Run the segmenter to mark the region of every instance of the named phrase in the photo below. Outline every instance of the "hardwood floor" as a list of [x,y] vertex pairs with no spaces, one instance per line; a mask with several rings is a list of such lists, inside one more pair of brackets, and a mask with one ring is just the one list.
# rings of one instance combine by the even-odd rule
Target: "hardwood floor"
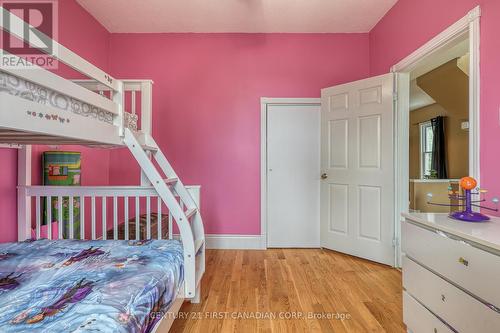
[[401,273],[397,270],[389,267],[331,251],[318,249],[272,249],[265,251],[215,250],[207,250],[207,268],[202,284],[202,302],[197,304],[184,303],[179,314],[187,317],[175,319],[171,332],[356,332],[405,332],[402,320],[402,290]]

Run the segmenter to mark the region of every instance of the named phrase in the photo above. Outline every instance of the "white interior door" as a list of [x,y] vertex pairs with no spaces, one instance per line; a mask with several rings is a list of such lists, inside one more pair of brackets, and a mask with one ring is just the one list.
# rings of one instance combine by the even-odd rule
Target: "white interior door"
[[394,213],[393,108],[393,74],[388,74],[328,88],[322,90],[321,134],[321,167],[322,171],[321,192],[321,243],[323,247],[386,264],[393,265],[395,256],[393,247],[394,223]]
[[320,247],[319,201],[320,181],[319,175],[320,165],[320,105],[267,105],[267,247]]

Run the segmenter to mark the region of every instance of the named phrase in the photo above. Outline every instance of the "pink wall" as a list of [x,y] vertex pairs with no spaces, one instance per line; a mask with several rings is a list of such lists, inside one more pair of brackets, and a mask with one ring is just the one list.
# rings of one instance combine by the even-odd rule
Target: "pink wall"
[[443,0],[439,1],[429,0],[400,0],[376,26],[370,33],[370,69],[372,75],[388,72],[391,66],[406,56],[454,22],[466,15],[468,11],[479,4],[482,10],[481,23],[480,59],[481,67],[481,93],[480,97],[481,109],[481,148],[481,186],[489,189],[491,194],[496,196],[500,196],[500,177],[498,167],[500,163],[500,151],[497,144],[500,140],[499,110],[500,100],[500,63],[499,59],[500,49],[500,40],[497,35],[500,30],[500,0]]
[[[368,34],[112,34],[110,42],[110,71],[117,77],[148,78],[154,80],[153,108],[154,136],[185,183],[202,185],[202,209],[207,234],[260,234],[260,97],[319,97],[321,88],[366,77],[368,73]],[[126,151],[111,152],[110,182],[115,183],[138,182],[138,169]]]
[[[109,37],[109,33],[89,14],[74,0],[61,0],[59,4],[59,41],[64,45],[99,67],[107,71]],[[17,175],[17,151],[12,149],[0,149],[0,161],[2,168],[0,175],[0,231],[0,242],[17,241],[17,202],[16,197]],[[72,147],[61,147],[61,149],[69,149],[82,151],[85,168],[83,179],[84,184],[91,185],[108,185],[109,150],[91,150],[84,147],[74,146]],[[40,152],[51,149],[43,146],[33,146],[33,178],[34,184],[39,184],[41,172]],[[68,78],[76,78],[80,76],[63,65],[57,73]],[[99,173],[97,170],[107,170]]]
[[17,197],[16,193],[17,179],[17,150],[0,148],[0,163],[1,167],[0,176],[0,242],[17,241]]

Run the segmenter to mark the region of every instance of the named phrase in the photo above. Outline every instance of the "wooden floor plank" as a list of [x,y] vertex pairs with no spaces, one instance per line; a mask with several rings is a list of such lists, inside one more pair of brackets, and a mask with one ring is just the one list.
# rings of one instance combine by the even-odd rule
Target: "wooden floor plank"
[[207,269],[202,282],[202,300],[200,304],[184,303],[180,311],[187,317],[175,319],[171,332],[309,332],[406,332],[402,320],[402,297],[401,274],[398,270],[368,261],[332,251],[320,249],[270,249],[265,251],[227,250],[207,250]]

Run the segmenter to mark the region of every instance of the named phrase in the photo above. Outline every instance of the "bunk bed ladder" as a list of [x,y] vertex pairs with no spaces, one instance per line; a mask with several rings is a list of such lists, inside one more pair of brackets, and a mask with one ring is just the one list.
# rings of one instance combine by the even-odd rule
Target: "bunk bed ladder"
[[[126,128],[124,132],[123,140],[139,164],[143,173],[158,193],[164,203],[168,207],[169,212],[177,223],[185,251],[184,256],[185,280],[186,298],[191,298],[193,302],[199,302],[200,292],[199,288],[201,276],[203,275],[205,268],[205,242],[203,225],[200,212],[196,203],[183,184],[159,147],[150,135],[146,135],[145,140],[148,145],[142,145],[133,133],[133,132]],[[150,154],[154,158],[164,175],[168,178],[164,179],[159,171],[151,159]],[[200,260],[195,260],[198,255]],[[191,228],[190,232],[187,228]]]

